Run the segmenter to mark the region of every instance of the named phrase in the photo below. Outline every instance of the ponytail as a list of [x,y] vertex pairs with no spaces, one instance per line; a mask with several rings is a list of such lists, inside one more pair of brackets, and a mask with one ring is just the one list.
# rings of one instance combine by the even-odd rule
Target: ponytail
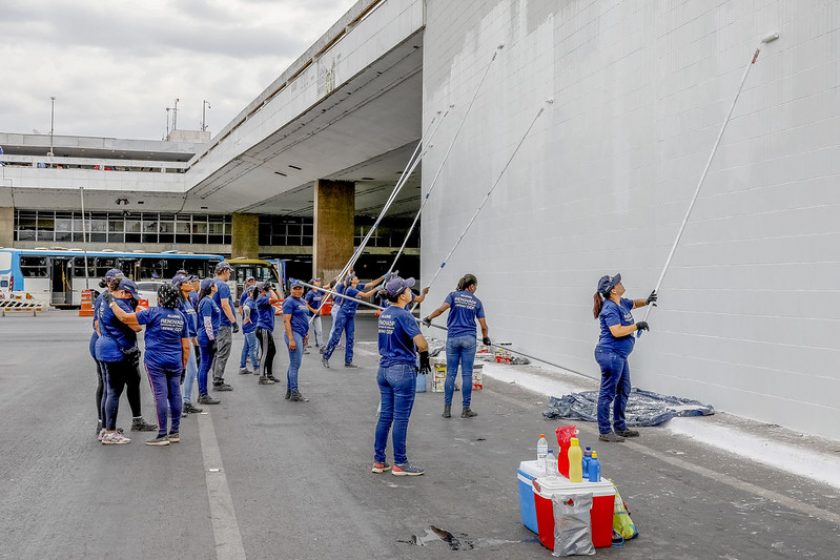
[[593,315],[595,319],[598,319],[602,308],[603,302],[602,296],[597,292],[595,292],[593,300]]
[[465,274],[459,281],[457,285],[457,291],[463,291],[474,285],[477,285],[477,278],[472,274]]
[[199,293],[199,302],[209,295],[210,295],[213,285],[212,283],[211,285],[204,289],[201,289]]

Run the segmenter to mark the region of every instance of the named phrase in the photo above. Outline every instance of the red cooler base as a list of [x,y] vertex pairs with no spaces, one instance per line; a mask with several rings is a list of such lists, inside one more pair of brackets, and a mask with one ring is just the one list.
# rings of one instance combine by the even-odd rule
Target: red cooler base
[[552,495],[564,495],[586,493],[590,493],[594,495],[592,508],[590,514],[593,545],[597,548],[611,547],[614,509],[614,489],[611,483],[604,481],[593,483],[586,482],[578,483],[572,483],[562,478],[547,479],[539,478],[534,486],[538,533],[541,544],[550,550],[554,551],[554,519]]

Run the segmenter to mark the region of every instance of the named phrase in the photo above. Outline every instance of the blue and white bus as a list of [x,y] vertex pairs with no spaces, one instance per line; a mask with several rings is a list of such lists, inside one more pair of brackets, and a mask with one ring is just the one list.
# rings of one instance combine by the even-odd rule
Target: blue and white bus
[[[157,253],[140,251],[122,252],[109,250],[89,251],[59,248],[20,249],[0,248],[0,293],[7,298],[11,292],[29,293],[35,301],[58,307],[80,306],[81,302],[81,291],[87,288],[98,289],[98,283],[108,269],[117,268],[136,281],[145,281],[171,278],[179,269],[183,269],[202,278],[212,276],[215,265],[224,259],[221,255],[199,254],[171,251]],[[87,272],[85,268],[85,256],[87,260]]]

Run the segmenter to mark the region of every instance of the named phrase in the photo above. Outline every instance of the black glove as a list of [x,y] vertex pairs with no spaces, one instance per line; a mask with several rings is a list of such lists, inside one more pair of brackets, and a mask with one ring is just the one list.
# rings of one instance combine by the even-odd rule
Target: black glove
[[429,374],[431,371],[429,356],[429,351],[424,351],[419,353],[420,358],[419,359],[419,373],[424,374]]
[[421,322],[427,328],[431,326],[432,322],[431,318],[427,316],[428,317],[423,318]]
[[238,333],[240,329],[237,321],[232,324],[232,332],[234,333]]
[[209,353],[212,354],[210,355],[215,354],[217,346],[216,340],[210,340],[208,344]]
[[637,331],[649,331],[650,329],[648,323],[645,321],[640,321],[635,323],[637,328]]
[[489,337],[485,336],[486,337],[483,337],[482,341],[485,346],[490,346],[492,345],[491,340]]
[[196,368],[200,367],[201,356],[200,353],[200,348],[198,345],[194,345],[194,350],[196,362]]
[[654,289],[650,294],[646,300],[646,304],[656,306],[656,303],[658,299],[658,295]]
[[183,385],[185,381],[186,373],[186,369],[182,369],[180,377],[180,384]]
[[109,305],[115,301],[115,299],[113,295],[110,291],[106,291],[102,294],[104,301],[105,301],[107,305]]

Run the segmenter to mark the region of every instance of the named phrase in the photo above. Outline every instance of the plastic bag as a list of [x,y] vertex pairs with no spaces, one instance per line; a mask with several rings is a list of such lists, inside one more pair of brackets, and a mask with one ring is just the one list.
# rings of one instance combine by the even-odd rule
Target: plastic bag
[[552,497],[555,526],[554,531],[554,547],[553,556],[560,557],[579,555],[595,555],[595,550],[592,539],[590,510],[593,504],[593,493],[560,496],[556,495]]
[[638,531],[623,500],[614,483],[615,491],[614,511],[613,522],[613,530],[620,535],[624,541],[631,540],[638,537]]

